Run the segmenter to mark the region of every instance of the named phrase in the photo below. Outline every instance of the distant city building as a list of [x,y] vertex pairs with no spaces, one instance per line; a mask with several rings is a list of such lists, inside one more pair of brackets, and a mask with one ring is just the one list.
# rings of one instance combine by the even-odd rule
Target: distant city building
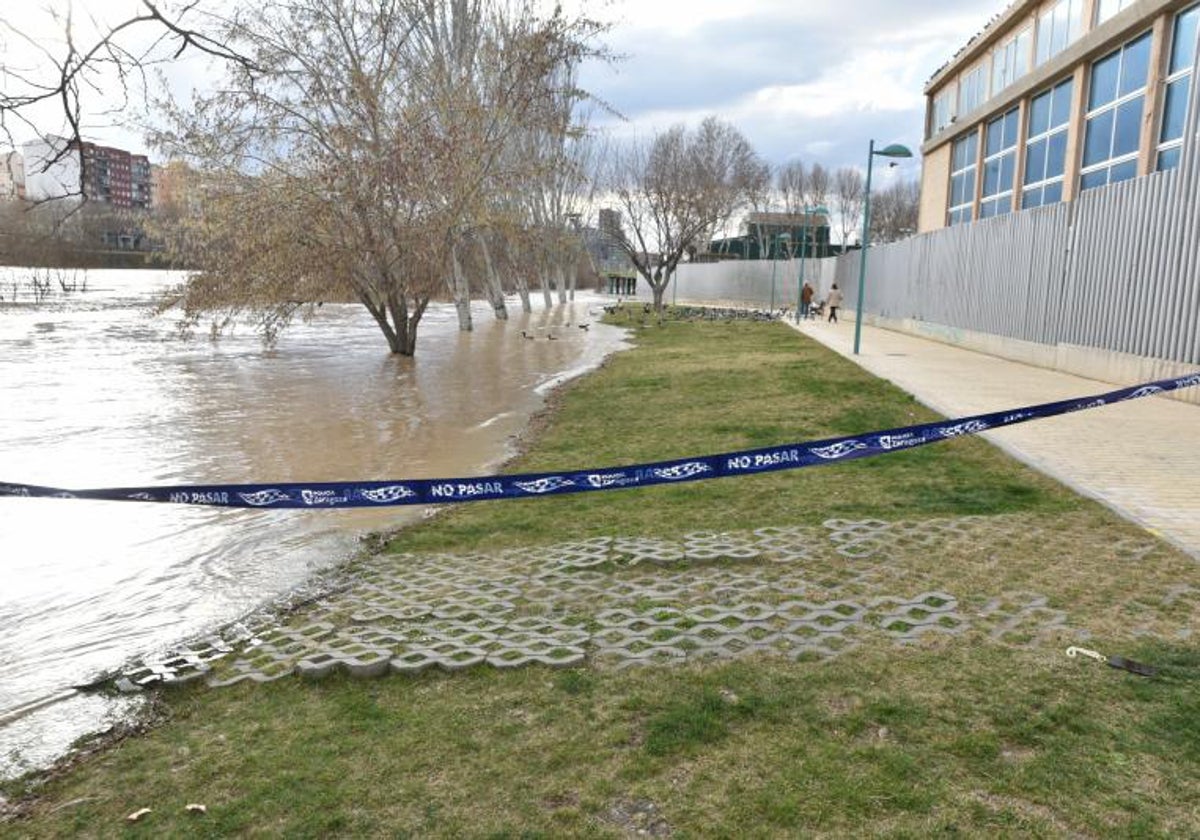
[[706,254],[697,255],[699,260],[730,259],[747,259],[752,260],[781,258],[785,259],[801,256],[830,256],[830,220],[826,213],[751,212],[745,217],[740,226],[740,236],[711,240]]
[[1195,99],[1193,75],[1200,26],[1200,3],[1185,0],[1017,0],[958,52],[926,85],[927,113],[919,224],[922,231],[1072,200],[1084,191],[1177,167],[1189,139],[1185,137],[1190,102]]
[[613,270],[624,270],[631,267],[631,263],[619,243],[620,231],[620,213],[611,209],[601,209],[598,215],[598,227],[583,227],[581,231],[585,245],[600,275]]
[[26,175],[26,198],[35,201],[76,196],[120,208],[148,209],[151,205],[151,168],[147,156],[132,154],[126,150],[85,142],[80,144],[53,136],[23,144]]
[[151,165],[151,206],[158,211],[182,211],[187,208],[189,201],[188,187],[191,170],[183,161],[173,160],[162,166]]
[[0,200],[19,200],[25,198],[25,180],[23,156],[19,152],[11,151],[7,153],[0,153]]

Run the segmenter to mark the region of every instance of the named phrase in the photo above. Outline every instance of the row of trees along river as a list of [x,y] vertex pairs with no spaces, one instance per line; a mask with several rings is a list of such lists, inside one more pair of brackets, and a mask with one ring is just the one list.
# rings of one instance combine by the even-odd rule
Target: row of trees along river
[[[829,203],[846,243],[862,217],[862,173],[792,162],[774,171],[735,127],[712,116],[691,130],[681,125],[629,143],[608,143],[591,123],[601,104],[578,84],[581,63],[610,60],[603,23],[558,8],[543,14],[531,0],[338,0],[267,0],[196,19],[170,18],[155,4],[103,34],[93,50],[72,50],[61,60],[62,84],[37,84],[31,96],[16,89],[0,95],[0,116],[19,116],[36,101],[57,95],[76,112],[98,56],[129,71],[144,68],[119,40],[132,25],[157,27],[178,50],[200,50],[218,58],[225,77],[184,104],[161,97],[148,136],[160,154],[187,163],[187,200],[147,226],[170,263],[197,270],[163,305],[178,306],[192,326],[211,318],[218,325],[249,317],[272,341],[280,329],[327,301],[356,301],[368,310],[392,353],[413,356],[420,321],[432,299],[452,299],[463,331],[472,329],[471,298],[487,297],[496,318],[507,318],[505,292],[516,292],[526,312],[539,291],[547,306],[567,299],[582,271],[595,271],[580,232],[598,205],[617,208],[620,222],[603,230],[639,272],[659,308],[678,263],[702,251],[745,210],[791,210]],[[912,230],[916,203],[913,185],[898,185],[879,195],[877,238],[886,240]]]

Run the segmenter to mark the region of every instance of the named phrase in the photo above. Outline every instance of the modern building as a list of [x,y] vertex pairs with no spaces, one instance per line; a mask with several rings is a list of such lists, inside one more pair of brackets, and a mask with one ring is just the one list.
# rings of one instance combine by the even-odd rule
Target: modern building
[[37,201],[75,196],[120,208],[149,209],[151,202],[151,176],[149,160],[144,156],[132,154],[125,150],[87,142],[77,143],[62,138],[54,137],[25,143],[22,148],[26,165],[26,195],[30,200]]
[[1193,0],[1018,0],[1001,13],[926,84],[927,112],[919,223],[921,232],[1075,199],[1081,192],[1178,166],[1181,157],[1200,32],[1200,4]]
[[712,240],[707,253],[717,259],[729,258],[754,260],[765,259],[788,259],[800,256],[802,252],[805,257],[822,257],[830,255],[830,219],[827,213],[750,212],[741,222],[739,236]]
[[149,205],[157,211],[166,211],[183,212],[188,209],[190,200],[189,187],[192,177],[190,168],[182,160],[173,160],[161,166],[157,165],[150,165],[151,200]]

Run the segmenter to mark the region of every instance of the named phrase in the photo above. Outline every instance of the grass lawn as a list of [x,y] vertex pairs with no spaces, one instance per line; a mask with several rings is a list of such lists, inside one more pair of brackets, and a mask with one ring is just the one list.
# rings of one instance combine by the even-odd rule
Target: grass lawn
[[[901,644],[886,624],[856,629],[852,646],[829,658],[762,654],[619,669],[596,659],[576,668],[433,670],[360,682],[346,677],[163,691],[158,726],[88,757],[68,772],[6,784],[3,795],[23,804],[0,828],[4,836],[206,835],[528,837],[900,835],[1200,836],[1200,650],[1187,634],[1200,618],[1200,576],[1192,559],[974,438],[957,440],[842,465],[678,486],[468,505],[388,538],[378,555],[352,563],[347,575],[413,567],[429,556],[507,554],[599,537],[643,537],[675,542],[694,532],[739,532],[795,526],[811,535],[812,550],[804,559],[808,601],[838,603],[853,571],[858,600],[935,591],[954,593],[964,623],[956,634],[928,633]],[[670,322],[636,332],[637,347],[557,394],[512,470],[530,471],[617,465],[770,445],[924,422],[935,417],[909,397],[780,324]],[[678,563],[592,571],[618,601],[633,581],[707,571]],[[1067,644],[1079,643],[1157,665],[1161,676],[1150,680],[1063,655]],[[722,560],[712,565],[775,584],[788,570],[767,560]],[[836,541],[850,522],[874,521],[884,535],[855,555]],[[649,617],[687,607],[689,592],[623,607]],[[601,605],[582,605],[582,621],[592,621]],[[124,818],[141,807],[154,809],[135,824]],[[204,803],[205,814],[186,813],[186,803]]]

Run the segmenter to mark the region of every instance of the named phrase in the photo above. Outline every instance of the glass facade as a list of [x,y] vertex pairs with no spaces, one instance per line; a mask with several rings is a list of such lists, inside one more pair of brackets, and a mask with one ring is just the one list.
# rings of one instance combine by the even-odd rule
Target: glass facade
[[[944,130],[959,116],[958,138],[946,147],[934,142],[942,163],[930,172],[946,172],[945,155],[949,154],[949,190],[945,217],[949,225],[1002,215],[1013,210],[1050,206],[1089,189],[1121,182],[1153,170],[1168,170],[1181,165],[1191,123],[1200,116],[1190,112],[1192,97],[1200,97],[1195,68],[1200,60],[1200,0],[1166,4],[1126,0],[1050,0],[1031,21],[1028,12],[1004,19],[1008,28],[991,41],[989,50],[971,53],[960,65],[971,69],[953,76],[930,97],[930,136]],[[1027,78],[1034,67],[1048,63],[1073,44],[1077,46],[1041,71],[1053,69],[1058,81],[1048,87],[1034,88]],[[933,216],[923,215],[922,225],[937,225],[937,208],[932,206]]]
[[1032,44],[1032,29],[1027,28],[997,48],[993,55],[992,85],[991,89],[993,96],[1019,79],[1029,70],[1030,53]]
[[987,218],[1011,212],[1018,136],[1019,108],[1014,108],[988,122],[985,132],[985,152],[981,193],[980,218]]
[[1156,168],[1161,171],[1174,168],[1179,163],[1192,83],[1193,64],[1196,56],[1198,25],[1200,21],[1200,4],[1178,14],[1172,28],[1171,56],[1164,91]]
[[1070,78],[1031,99],[1026,141],[1025,165],[1021,206],[1025,209],[1053,204],[1062,200],[1071,105],[1074,88],[1073,79]]
[[959,96],[957,113],[963,115],[967,114],[983,103],[988,95],[988,79],[984,66],[980,65],[962,78],[959,87]]
[[1125,8],[1133,4],[1134,0],[1097,0],[1096,9],[1096,24],[1099,25],[1115,15]]
[[973,210],[976,186],[978,142],[978,133],[972,133],[954,142],[952,157],[948,225],[972,221],[974,217]]
[[1151,47],[1151,34],[1147,33],[1094,63],[1091,70],[1080,183],[1082,191],[1136,177]]
[[1061,52],[1083,34],[1084,10],[1084,0],[1062,0],[1038,16],[1036,63],[1039,66]]
[[933,136],[950,124],[955,116],[954,106],[957,92],[955,87],[952,85],[933,99],[931,112],[931,123],[928,136]]

